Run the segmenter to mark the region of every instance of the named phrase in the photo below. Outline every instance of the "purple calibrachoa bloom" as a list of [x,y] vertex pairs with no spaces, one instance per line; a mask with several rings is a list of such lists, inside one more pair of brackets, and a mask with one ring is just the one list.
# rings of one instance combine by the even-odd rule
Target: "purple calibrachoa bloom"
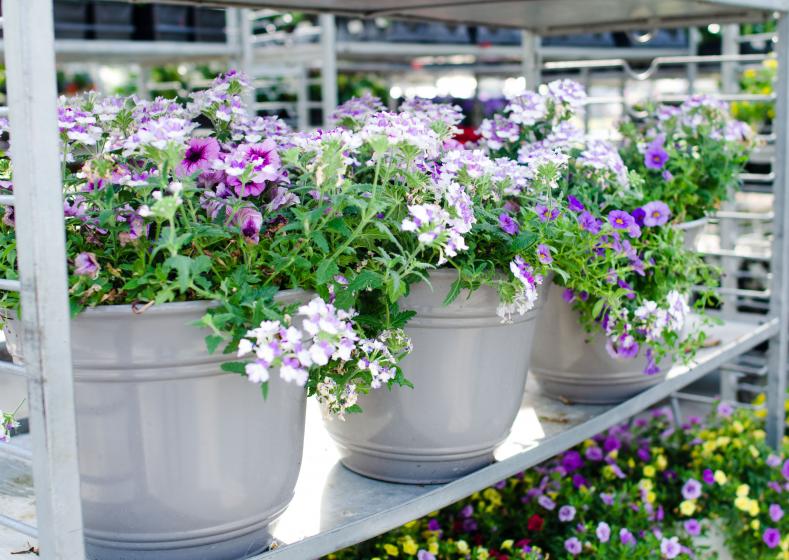
[[674,179],[673,178],[673,174],[667,169],[663,171],[661,175],[664,180],[664,181],[669,182]]
[[640,228],[633,217],[627,212],[619,210],[612,210],[608,215],[608,223],[615,229],[626,230],[631,237],[639,237],[641,233]]
[[553,262],[553,258],[552,258],[550,249],[547,245],[543,244],[539,244],[537,248],[537,253],[539,261],[544,264],[549,264]]
[[510,235],[517,235],[519,232],[519,227],[516,221],[507,214],[505,213],[501,213],[498,218],[499,224],[502,230],[506,233]]
[[584,205],[575,197],[571,195],[568,195],[568,206],[571,211],[576,212],[580,212],[585,210]]
[[685,521],[683,525],[686,532],[691,536],[696,536],[700,535],[701,531],[701,526],[699,522],[695,519],[690,519]]
[[562,293],[562,297],[567,303],[572,302],[574,298],[574,294],[573,290],[569,288],[565,288]]
[[787,459],[783,464],[781,471],[782,474],[786,480],[789,480],[789,459]]
[[572,555],[576,556],[581,553],[582,549],[582,545],[578,538],[572,537],[564,541],[564,546],[566,551]]
[[190,175],[198,171],[210,169],[219,155],[220,147],[216,139],[212,138],[194,138],[190,142],[187,148],[182,161],[179,165],[179,173],[186,175]]
[[672,559],[677,557],[681,552],[681,546],[678,537],[667,538],[663,537],[661,541],[660,550],[663,556],[668,559]]
[[74,267],[75,265],[74,274],[76,275],[89,277],[93,279],[97,278],[100,270],[100,266],[94,253],[88,252],[82,252],[77,255],[74,260]]
[[717,413],[719,417],[725,418],[729,418],[735,410],[732,405],[726,402],[720,402],[717,408]]
[[682,488],[682,494],[683,498],[687,500],[691,500],[699,498],[702,494],[702,490],[701,483],[694,479],[688,479],[685,483]]
[[771,504],[768,510],[770,518],[773,522],[778,523],[782,519],[784,515],[784,511],[779,504]]
[[606,344],[606,348],[608,352],[613,358],[626,359],[633,359],[638,355],[639,349],[639,345],[635,338],[628,334],[622,334],[615,340],[609,339]]
[[605,505],[610,506],[614,504],[614,498],[613,494],[605,493],[601,493],[600,496],[601,499]]
[[781,538],[780,531],[775,528],[768,528],[764,531],[762,539],[768,548],[773,549],[777,547],[780,543]]
[[669,207],[661,201],[652,201],[643,206],[644,216],[644,226],[653,227],[665,225],[669,220],[671,213]]
[[540,505],[547,510],[552,511],[556,506],[555,502],[545,495],[540,495],[537,501]]
[[601,226],[600,221],[595,218],[592,214],[586,211],[583,211],[578,218],[580,227],[585,230],[592,234],[596,234],[600,232]]
[[705,469],[702,474],[702,479],[704,483],[708,485],[712,485],[715,483],[714,472],[710,469]]
[[626,528],[621,528],[619,534],[620,542],[624,545],[631,545],[631,546],[636,544],[636,539],[634,535]]
[[431,553],[423,549],[420,549],[417,553],[417,560],[436,560],[436,556]]
[[565,505],[560,508],[558,513],[558,517],[561,522],[571,522],[575,517],[576,513],[576,509],[572,506],[568,505]]
[[606,543],[610,540],[611,531],[610,526],[605,522],[600,522],[597,527],[595,532],[597,537],[601,543]]
[[644,163],[647,168],[655,170],[662,169],[665,165],[669,158],[669,156],[663,146],[663,138],[659,138],[649,144],[644,155]]
[[260,212],[253,208],[249,207],[243,207],[234,215],[234,222],[240,229],[247,241],[256,245],[260,241],[259,233],[262,226],[263,218]]
[[538,215],[539,219],[543,222],[553,221],[559,216],[560,212],[559,207],[550,209],[540,203],[535,206],[535,211]]

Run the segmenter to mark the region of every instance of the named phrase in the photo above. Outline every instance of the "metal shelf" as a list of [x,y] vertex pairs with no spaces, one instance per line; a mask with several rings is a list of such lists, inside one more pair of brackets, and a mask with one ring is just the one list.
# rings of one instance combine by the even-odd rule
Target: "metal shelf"
[[541,394],[535,382],[529,379],[521,410],[513,426],[511,435],[496,453],[497,462],[451,483],[440,485],[411,485],[380,482],[356,474],[341,466],[337,450],[324,428],[317,403],[309,403],[304,456],[294,499],[273,532],[282,545],[270,552],[257,556],[256,560],[316,558],[340,548],[358,543],[443,507],[531,467],[640,412],[772,337],[778,332],[778,320],[774,319],[763,323],[739,321],[711,328],[709,339],[720,342],[716,346],[702,350],[691,367],[679,366],[672,369],[665,381],[618,405],[575,405],[554,400]]

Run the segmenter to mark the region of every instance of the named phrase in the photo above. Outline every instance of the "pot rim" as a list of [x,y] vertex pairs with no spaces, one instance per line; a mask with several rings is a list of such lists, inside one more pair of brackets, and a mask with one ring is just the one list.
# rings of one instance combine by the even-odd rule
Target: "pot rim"
[[[91,317],[111,317],[132,315],[136,316],[176,314],[203,311],[219,305],[219,301],[205,300],[170,302],[152,305],[143,312],[135,313],[132,308],[134,304],[101,305],[86,308],[78,313],[75,318],[84,316]],[[313,292],[299,288],[280,290],[274,297],[274,301],[292,301],[304,294],[312,294]]]
[[688,221],[676,224],[672,224],[672,228],[679,230],[686,230],[705,225],[709,222],[709,216],[705,216],[696,220]]

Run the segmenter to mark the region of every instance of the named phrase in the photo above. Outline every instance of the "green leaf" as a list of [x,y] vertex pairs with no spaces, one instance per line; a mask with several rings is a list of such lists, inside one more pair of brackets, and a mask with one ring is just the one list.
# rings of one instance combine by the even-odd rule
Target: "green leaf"
[[264,400],[267,400],[268,396],[269,388],[269,383],[264,381],[261,385],[261,393]]
[[223,337],[218,335],[209,335],[205,337],[205,342],[209,353],[213,354],[216,350],[219,345],[224,341]]
[[332,280],[339,272],[339,269],[335,261],[330,260],[324,260],[319,266],[316,272],[316,280],[319,285],[325,284]]
[[222,370],[231,373],[236,373],[242,375],[246,375],[246,364],[241,362],[225,362],[220,365]]
[[460,293],[461,289],[461,282],[459,277],[458,279],[454,281],[448,293],[444,300],[443,305],[449,305],[457,298]]
[[348,288],[353,291],[358,291],[364,289],[375,289],[380,288],[383,284],[384,279],[382,275],[376,272],[369,270],[363,270],[350,282]]
[[512,252],[519,253],[533,246],[536,242],[538,238],[537,234],[530,232],[521,232],[510,242],[509,247]]
[[319,231],[312,231],[311,237],[314,243],[325,253],[329,253],[329,245],[324,235]]
[[605,304],[605,300],[603,299],[599,299],[595,304],[592,311],[592,317],[595,318],[599,317]]
[[191,281],[191,276],[190,272],[192,267],[192,259],[184,255],[174,255],[165,260],[164,265],[168,270],[175,270],[177,275],[177,283],[180,290],[185,291],[189,288]]

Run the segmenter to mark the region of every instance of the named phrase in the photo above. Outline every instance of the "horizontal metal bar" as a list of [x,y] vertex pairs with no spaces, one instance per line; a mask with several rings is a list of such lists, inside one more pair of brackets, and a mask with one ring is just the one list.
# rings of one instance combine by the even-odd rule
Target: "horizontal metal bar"
[[31,378],[30,374],[26,368],[22,366],[9,362],[4,361],[0,361],[0,375],[4,374],[17,376],[30,379]]
[[0,279],[0,290],[9,291],[19,292],[21,289],[21,285],[19,280],[9,279]]
[[746,260],[752,260],[764,262],[771,262],[771,256],[765,255],[744,254],[733,250],[711,250],[709,251],[702,251],[701,254],[705,256],[716,257],[723,257],[738,258]]
[[13,457],[21,459],[28,461],[32,460],[32,451],[28,449],[12,444],[9,443],[0,445],[0,456],[4,455]]
[[758,385],[750,383],[738,383],[737,388],[742,390],[747,391],[754,393],[762,393],[766,391],[766,386]]
[[33,538],[38,538],[38,533],[37,528],[31,525],[2,514],[0,514],[0,526],[4,526],[23,534]]
[[710,219],[728,219],[754,221],[764,221],[766,222],[775,220],[773,212],[759,213],[752,212],[726,211],[722,210],[715,213]]
[[720,287],[714,289],[716,293],[723,295],[729,295],[753,298],[769,298],[771,294],[770,289],[762,290],[752,290],[736,288],[728,288]]
[[742,35],[737,36],[736,39],[739,42],[744,43],[758,41],[776,41],[777,35],[773,32],[767,32],[765,33],[758,33]]
[[13,195],[0,195],[0,206],[13,206],[14,204],[14,199]]
[[720,369],[729,372],[739,373],[749,375],[763,376],[767,374],[767,366],[756,367],[745,364],[731,363],[722,365]]
[[[759,94],[739,93],[725,94],[721,93],[714,96],[723,101],[740,101],[744,102],[749,101],[753,102],[760,101],[775,101],[776,97],[775,94]],[[659,102],[682,102],[688,99],[691,96],[687,94],[678,94],[676,95],[666,95],[658,96],[654,99]]]
[[771,172],[766,174],[748,173],[742,173],[739,175],[740,179],[746,182],[771,183],[775,181],[775,172]]

